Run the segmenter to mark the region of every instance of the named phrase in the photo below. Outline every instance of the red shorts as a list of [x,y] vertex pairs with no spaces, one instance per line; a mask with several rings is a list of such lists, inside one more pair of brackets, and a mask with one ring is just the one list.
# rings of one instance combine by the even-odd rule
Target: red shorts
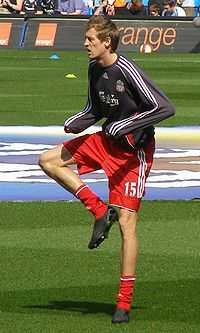
[[110,204],[131,210],[138,210],[140,205],[141,199],[144,194],[146,180],[151,168],[153,160],[153,156],[155,148],[155,144],[154,139],[147,144],[145,148],[141,148],[137,150],[129,152],[125,151],[117,145],[116,141],[107,138],[103,132],[96,132],[98,133],[84,135],[63,143],[64,147],[68,150],[76,161],[79,174],[85,174],[102,168],[108,177],[109,185],[109,200]]

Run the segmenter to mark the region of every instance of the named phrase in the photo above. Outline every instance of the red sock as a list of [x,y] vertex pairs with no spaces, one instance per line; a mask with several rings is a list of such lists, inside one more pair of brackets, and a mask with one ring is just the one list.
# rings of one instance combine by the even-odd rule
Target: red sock
[[133,294],[135,281],[135,277],[131,276],[122,276],[120,279],[119,294],[118,292],[117,299],[117,308],[123,309],[127,311],[130,311],[131,307]]
[[107,210],[107,205],[93,192],[92,192],[88,186],[84,184],[85,185],[81,185],[77,190],[75,194],[76,197],[81,200],[81,201],[85,206],[95,217],[97,219],[101,218],[105,213]]

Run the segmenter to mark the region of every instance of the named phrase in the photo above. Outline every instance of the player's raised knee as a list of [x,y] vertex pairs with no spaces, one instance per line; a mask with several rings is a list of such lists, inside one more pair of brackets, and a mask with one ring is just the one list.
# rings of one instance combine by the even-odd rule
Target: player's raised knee
[[40,155],[38,161],[38,165],[42,168],[40,169],[46,170],[50,168],[51,167],[50,163],[49,152],[45,152],[41,154]]

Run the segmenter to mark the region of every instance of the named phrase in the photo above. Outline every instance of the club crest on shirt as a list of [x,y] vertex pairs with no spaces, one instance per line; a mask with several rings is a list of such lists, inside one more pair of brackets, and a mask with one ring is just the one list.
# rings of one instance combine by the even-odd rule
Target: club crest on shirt
[[116,85],[116,91],[119,92],[124,92],[125,91],[125,87],[123,82],[121,80],[117,80]]

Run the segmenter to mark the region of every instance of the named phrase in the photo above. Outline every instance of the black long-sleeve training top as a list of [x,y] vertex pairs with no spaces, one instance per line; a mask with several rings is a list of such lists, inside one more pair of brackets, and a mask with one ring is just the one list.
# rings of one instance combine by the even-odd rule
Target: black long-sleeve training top
[[112,65],[105,67],[100,66],[95,60],[90,61],[88,72],[88,98],[86,106],[82,111],[66,120],[64,125],[67,132],[79,133],[103,118],[107,119],[101,128],[107,135],[119,140],[127,134],[148,133],[148,138],[154,136],[154,129],[153,125],[175,114],[175,109],[169,100],[165,95],[147,76],[134,62],[121,55],[119,55],[116,61]]

